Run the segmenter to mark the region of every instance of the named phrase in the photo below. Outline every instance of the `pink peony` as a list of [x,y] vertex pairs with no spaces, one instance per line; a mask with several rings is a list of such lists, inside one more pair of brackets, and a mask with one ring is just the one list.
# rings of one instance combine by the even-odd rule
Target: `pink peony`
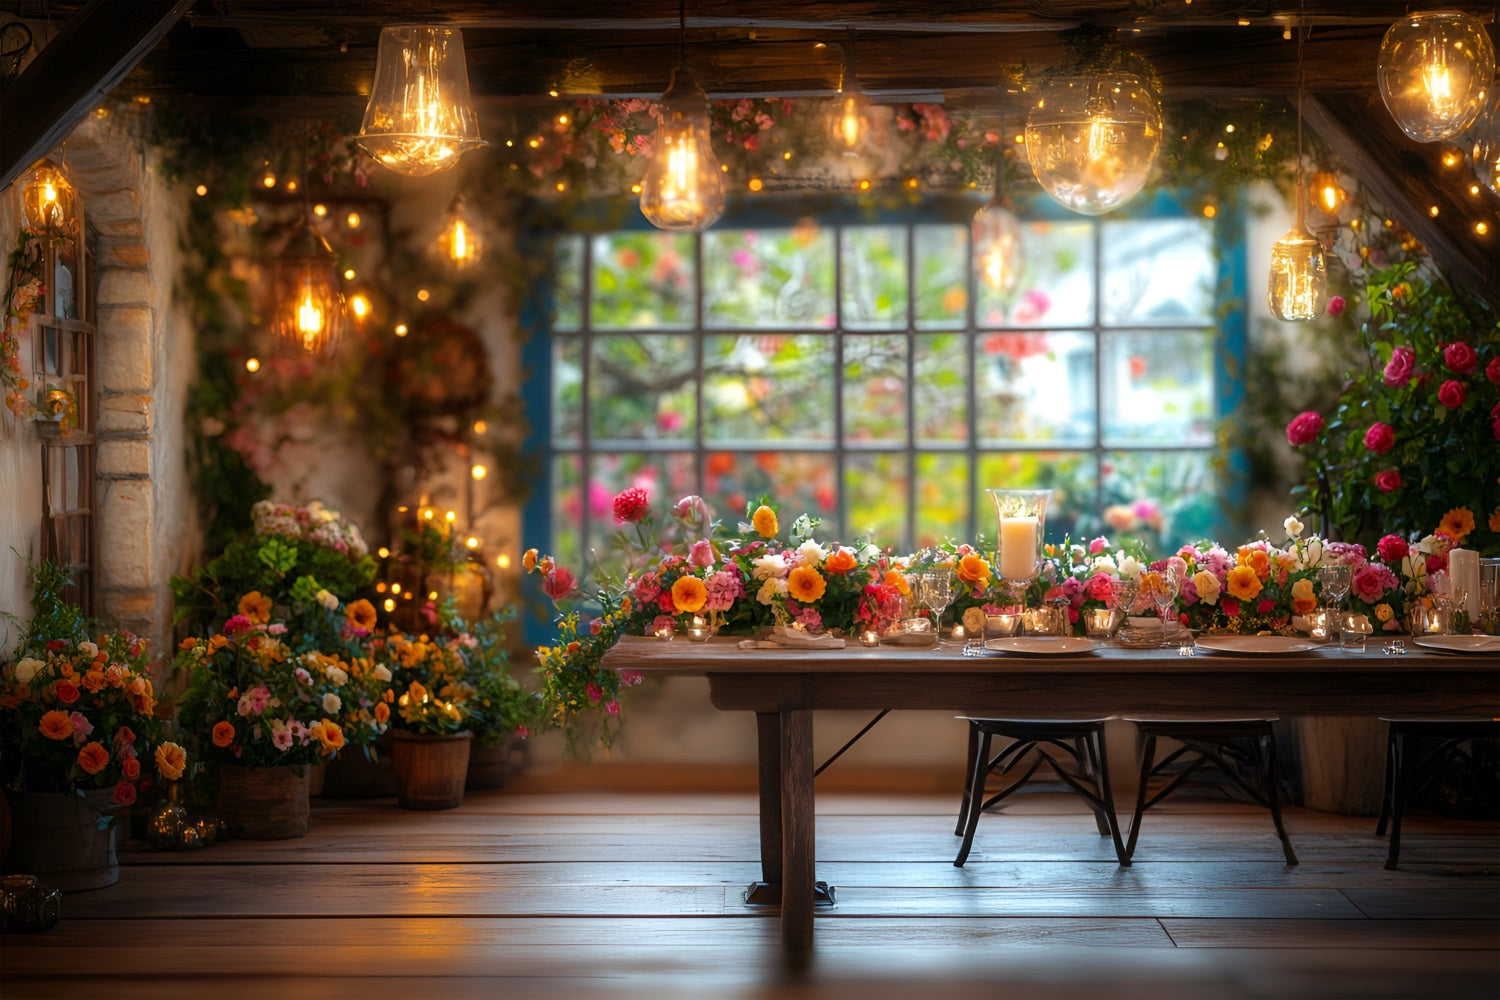
[[1113,578],[1107,573],[1101,572],[1095,574],[1088,580],[1085,589],[1089,599],[1104,602],[1109,602],[1113,594]]
[[646,490],[636,485],[625,489],[613,499],[613,510],[616,521],[633,523],[641,521],[649,512],[649,496]]
[[1399,536],[1392,534],[1388,534],[1381,538],[1377,545],[1377,550],[1383,562],[1390,564],[1397,564],[1407,555],[1409,547],[1406,541]]
[[1465,384],[1457,380],[1450,379],[1443,382],[1438,391],[1438,399],[1441,404],[1449,409],[1457,409],[1465,402],[1467,390]]
[[1346,305],[1346,301],[1343,296],[1336,295],[1329,298],[1326,308],[1328,314],[1336,317],[1340,315],[1345,311]]
[[1414,372],[1415,366],[1415,353],[1410,347],[1396,347],[1392,357],[1385,367],[1384,372],[1384,381],[1387,386],[1401,388],[1408,384]]
[[1293,446],[1300,446],[1308,444],[1315,440],[1325,427],[1325,422],[1321,415],[1314,411],[1305,411],[1297,416],[1287,425],[1286,434],[1288,442]]
[[605,709],[608,714],[612,716],[618,716],[620,713],[620,707],[617,701],[613,699],[605,703]]
[[1473,347],[1463,342],[1455,342],[1446,345],[1443,352],[1444,364],[1451,371],[1458,374],[1470,374],[1474,369],[1477,362],[1477,356]]
[[1384,454],[1394,445],[1395,441],[1394,429],[1389,424],[1382,422],[1375,422],[1368,430],[1364,437],[1364,443],[1367,449],[1378,454]]
[[1380,491],[1386,493],[1392,493],[1398,490],[1404,484],[1398,469],[1383,469],[1375,474],[1374,480],[1375,484]]
[[1104,552],[1110,546],[1108,541],[1105,537],[1101,536],[1093,539],[1089,544],[1088,550],[1090,555],[1098,555]]

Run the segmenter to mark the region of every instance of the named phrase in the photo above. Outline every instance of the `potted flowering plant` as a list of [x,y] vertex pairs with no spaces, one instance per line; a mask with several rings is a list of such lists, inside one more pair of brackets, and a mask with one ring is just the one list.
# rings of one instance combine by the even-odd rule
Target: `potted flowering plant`
[[397,799],[402,808],[429,810],[456,808],[462,801],[473,733],[467,726],[472,716],[471,704],[479,691],[469,667],[469,653],[478,643],[467,631],[445,637],[398,633],[389,634],[375,643],[376,657],[391,670],[395,707],[392,747]]
[[174,665],[187,674],[187,687],[179,702],[179,717],[184,728],[194,736],[201,758],[217,766],[220,810],[234,835],[248,839],[280,839],[305,835],[308,821],[309,766],[345,747],[345,732],[335,719],[342,707],[338,661],[315,655],[296,657],[284,640],[286,625],[237,614],[229,618],[218,633],[208,638],[190,637],[181,641]]
[[10,864],[48,877],[62,889],[82,889],[112,884],[117,878],[114,856],[114,820],[132,807],[149,784],[151,763],[164,779],[179,777],[186,762],[180,745],[161,742],[145,641],[124,630],[102,633],[92,640],[80,609],[61,598],[68,576],[55,565],[44,563],[33,570],[33,613],[13,659],[0,668],[0,778],[14,812],[15,843]]

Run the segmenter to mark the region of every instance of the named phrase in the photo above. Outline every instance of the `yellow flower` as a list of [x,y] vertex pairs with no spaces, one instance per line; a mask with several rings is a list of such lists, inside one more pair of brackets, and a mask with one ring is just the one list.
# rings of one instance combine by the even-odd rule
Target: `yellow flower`
[[162,778],[166,780],[177,780],[182,777],[186,764],[186,754],[184,748],[177,743],[168,741],[161,744],[154,750],[154,758],[157,769]]
[[530,548],[525,551],[522,560],[523,569],[528,572],[532,571],[536,567],[539,556],[538,550],[534,548]]
[[1377,620],[1383,623],[1390,621],[1394,615],[1394,611],[1390,605],[1386,603],[1380,603],[1374,609]]
[[1317,600],[1311,580],[1304,578],[1296,581],[1293,585],[1291,591],[1291,608],[1294,614],[1306,614],[1314,610],[1317,606]]
[[1462,544],[1468,535],[1474,530],[1475,520],[1471,511],[1466,507],[1459,507],[1450,510],[1445,514],[1440,523],[1437,530],[1453,539],[1455,545]]
[[794,568],[790,573],[787,581],[789,597],[803,603],[814,603],[825,594],[826,582],[822,575],[813,567],[804,565]]
[[271,606],[270,600],[258,591],[251,591],[243,596],[238,603],[238,612],[256,624],[263,624],[269,621]]
[[671,590],[673,602],[679,612],[691,613],[702,609],[706,603],[708,595],[706,586],[702,580],[693,576],[683,576],[674,583]]
[[779,533],[779,523],[775,511],[766,505],[760,505],[752,515],[752,526],[756,532],[764,538],[773,538]]
[[344,734],[340,726],[331,719],[322,719],[309,727],[309,734],[315,737],[321,745],[325,755],[343,748],[345,744]]
[[1262,589],[1262,584],[1260,578],[1253,567],[1248,565],[1241,565],[1229,570],[1226,581],[1226,588],[1231,597],[1241,600],[1252,600],[1259,595]]
[[986,585],[991,575],[990,565],[982,556],[972,553],[959,558],[956,570],[957,578],[968,585]]
[[346,619],[351,626],[367,631],[374,630],[376,623],[376,613],[374,608],[368,600],[360,599],[349,604],[345,609]]

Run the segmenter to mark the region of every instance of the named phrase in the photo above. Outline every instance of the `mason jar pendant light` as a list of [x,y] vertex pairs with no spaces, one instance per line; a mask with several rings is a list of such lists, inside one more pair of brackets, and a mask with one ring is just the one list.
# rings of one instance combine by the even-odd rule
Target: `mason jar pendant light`
[[1036,178],[1051,197],[1066,208],[1084,215],[1102,215],[1126,203],[1144,187],[1160,147],[1163,123],[1160,102],[1149,66],[1136,55],[1106,52],[1099,29],[1085,28],[1069,33],[1077,53],[1045,81],[1028,116],[1025,136],[1028,156]]
[[1014,212],[1006,191],[1006,153],[1008,149],[1004,116],[1007,81],[1001,84],[999,139],[996,151],[994,188],[991,199],[976,212],[971,222],[971,242],[974,271],[981,283],[988,289],[1003,296],[1013,292],[1019,283],[1024,254],[1022,226]]
[[52,236],[66,235],[76,231],[78,218],[75,191],[60,168],[47,159],[37,165],[23,190],[22,199],[23,222],[27,228],[37,233]]
[[408,176],[424,176],[451,168],[463,153],[486,145],[479,134],[476,114],[471,99],[461,30],[438,26],[401,25],[382,28],[370,98],[357,140],[379,163]]
[[641,185],[640,208],[645,218],[658,229],[696,232],[710,227],[721,215],[725,206],[725,194],[721,168],[711,148],[709,100],[685,64],[685,9],[680,4],[679,64],[672,74],[669,86],[658,103],[659,120],[652,156]]
[[1402,131],[1417,142],[1433,142],[1455,138],[1479,117],[1494,86],[1495,50],[1481,22],[1457,10],[1437,10],[1410,15],[1393,24],[1382,40],[1377,67],[1378,82],[1384,103]]
[[1323,313],[1326,293],[1326,255],[1322,244],[1305,226],[1305,188],[1303,180],[1302,149],[1303,46],[1305,29],[1299,24],[1297,38],[1297,81],[1296,220],[1294,226],[1272,246],[1268,285],[1268,304],[1273,315],[1279,320],[1301,322],[1313,320]]

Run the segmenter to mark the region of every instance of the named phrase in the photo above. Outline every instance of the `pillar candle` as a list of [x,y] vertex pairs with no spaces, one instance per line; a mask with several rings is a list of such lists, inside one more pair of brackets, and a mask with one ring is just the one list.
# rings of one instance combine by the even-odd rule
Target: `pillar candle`
[[1471,623],[1477,623],[1480,615],[1479,570],[1479,555],[1477,551],[1460,548],[1454,548],[1448,552],[1448,565],[1449,573],[1455,592],[1462,590],[1466,595],[1464,606],[1467,612]]
[[1002,578],[1016,580],[1032,579],[1037,573],[1036,565],[1038,522],[1037,517],[1006,517],[1001,520],[999,573]]

